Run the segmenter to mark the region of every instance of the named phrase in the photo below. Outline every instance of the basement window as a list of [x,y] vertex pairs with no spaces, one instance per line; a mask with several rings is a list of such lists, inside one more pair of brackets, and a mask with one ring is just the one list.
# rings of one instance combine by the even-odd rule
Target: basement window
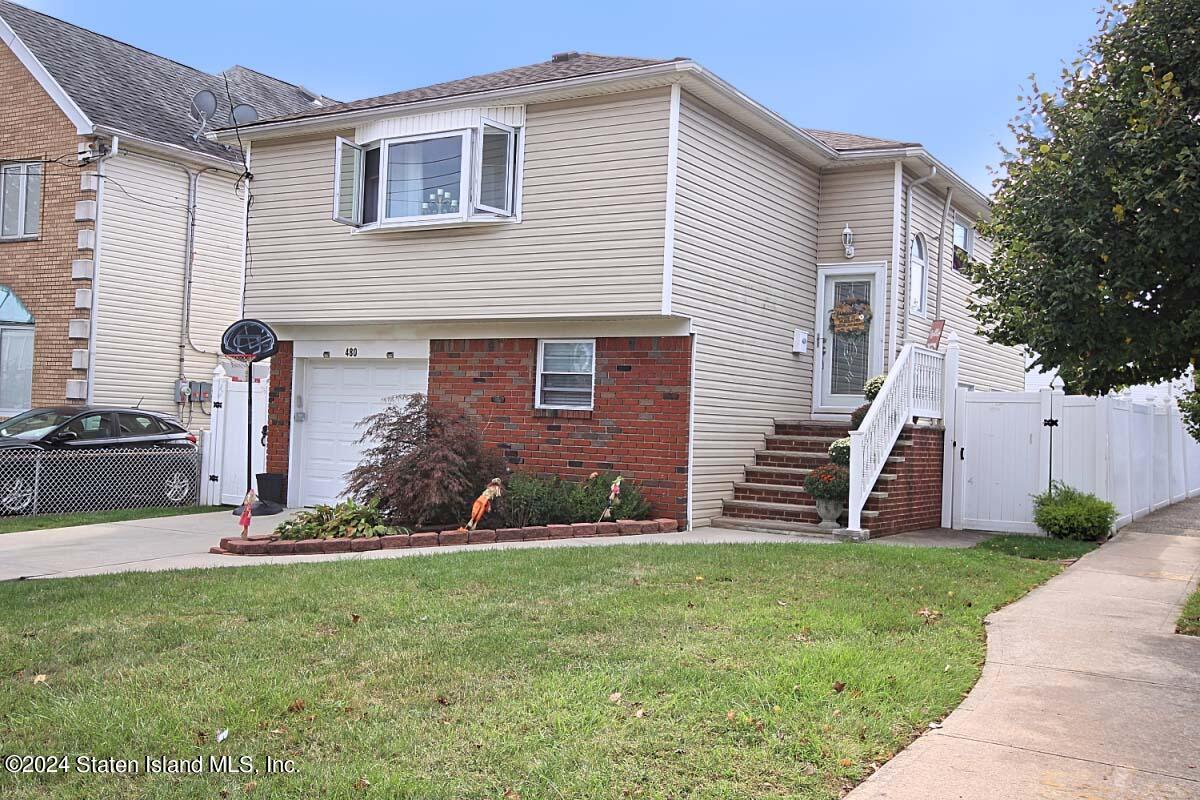
[[412,226],[507,219],[514,216],[518,130],[484,118],[479,128],[381,140],[360,145],[340,137],[336,140],[333,220],[360,229]]
[[595,362],[595,339],[557,339],[553,340],[539,340],[535,404],[536,408],[549,409],[593,410]]
[[38,162],[25,163],[8,163],[0,165],[0,240],[10,240],[34,238],[38,235],[41,209],[42,165]]

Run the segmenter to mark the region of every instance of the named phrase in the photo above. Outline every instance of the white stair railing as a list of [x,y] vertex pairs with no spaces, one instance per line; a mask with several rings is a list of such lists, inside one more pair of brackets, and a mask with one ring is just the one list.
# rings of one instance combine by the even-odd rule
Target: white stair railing
[[848,522],[847,528],[852,535],[862,530],[862,510],[904,426],[915,416],[939,419],[945,419],[946,403],[953,403],[955,385],[948,385],[951,378],[957,381],[957,337],[951,332],[945,353],[915,344],[906,344],[889,371],[884,384],[858,429],[850,432],[851,441]]

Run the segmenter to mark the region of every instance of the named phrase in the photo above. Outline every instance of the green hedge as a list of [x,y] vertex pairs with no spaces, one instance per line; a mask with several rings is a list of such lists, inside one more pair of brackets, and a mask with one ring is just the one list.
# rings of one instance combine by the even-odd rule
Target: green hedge
[[[518,527],[598,521],[607,504],[611,485],[616,476],[611,473],[598,474],[582,482],[571,482],[555,476],[542,476],[526,473],[516,473],[508,480],[503,494],[493,506],[492,515],[495,519],[488,522],[498,527]],[[619,504],[613,508],[612,519],[645,519],[650,517],[651,507],[636,484],[627,478],[622,480]]]
[[1065,539],[1103,541],[1109,534],[1118,515],[1114,505],[1091,494],[1081,492],[1060,482],[1054,482],[1047,491],[1034,496],[1034,522],[1044,531],[1053,537]]

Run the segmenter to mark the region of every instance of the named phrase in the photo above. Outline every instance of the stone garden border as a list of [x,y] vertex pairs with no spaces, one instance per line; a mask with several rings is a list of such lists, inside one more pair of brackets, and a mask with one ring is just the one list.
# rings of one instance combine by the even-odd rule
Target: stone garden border
[[467,531],[461,529],[393,535],[378,537],[284,540],[274,537],[225,537],[220,540],[220,545],[210,549],[209,553],[248,556],[329,554],[391,549],[598,537],[603,537],[676,532],[679,527],[675,519],[661,518],[653,520],[619,520],[615,522],[581,523]]

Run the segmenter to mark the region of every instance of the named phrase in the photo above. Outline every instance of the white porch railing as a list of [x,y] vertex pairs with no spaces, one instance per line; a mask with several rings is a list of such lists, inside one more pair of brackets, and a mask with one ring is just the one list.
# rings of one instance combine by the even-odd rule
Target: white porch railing
[[947,337],[947,347],[944,353],[914,344],[906,344],[889,371],[886,381],[857,430],[850,431],[851,447],[849,478],[848,529],[851,535],[862,530],[861,517],[864,506],[903,428],[911,418],[918,416],[942,420],[948,416],[947,404],[953,404],[957,375],[958,348],[957,337],[952,331]]

